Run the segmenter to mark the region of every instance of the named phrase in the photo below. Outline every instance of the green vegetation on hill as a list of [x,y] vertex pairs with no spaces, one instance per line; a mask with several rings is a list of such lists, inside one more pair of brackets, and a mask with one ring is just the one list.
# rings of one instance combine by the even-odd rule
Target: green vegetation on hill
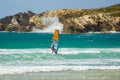
[[106,7],[95,9],[89,9],[85,10],[85,13],[88,14],[96,14],[103,13],[107,13],[111,16],[116,17],[120,17],[120,4],[117,4],[112,6]]

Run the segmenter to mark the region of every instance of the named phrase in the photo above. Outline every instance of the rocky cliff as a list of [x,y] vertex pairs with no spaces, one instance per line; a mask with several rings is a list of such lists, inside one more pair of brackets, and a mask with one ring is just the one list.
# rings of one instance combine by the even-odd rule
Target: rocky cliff
[[12,32],[10,31],[24,32],[32,31],[32,27],[33,25],[29,23],[29,19],[34,15],[36,14],[30,11],[28,11],[24,13],[19,13],[15,15],[11,16],[8,16],[4,18],[0,19],[0,31],[7,31]]
[[[79,33],[96,32],[101,32],[116,31],[120,32],[120,4],[116,4],[118,5],[115,5],[107,7],[95,9],[68,9],[54,10],[46,11],[42,13],[38,14],[32,13],[34,12],[29,11],[25,13],[19,13],[13,16],[8,16],[4,18],[0,19],[0,31],[10,31],[25,32],[34,31],[35,29],[39,29],[41,30],[47,28],[51,26],[55,26],[58,25],[58,21],[61,24],[63,25],[59,25],[59,27],[63,27],[63,31],[61,32],[68,33]],[[53,23],[56,22],[57,22],[57,23]]]

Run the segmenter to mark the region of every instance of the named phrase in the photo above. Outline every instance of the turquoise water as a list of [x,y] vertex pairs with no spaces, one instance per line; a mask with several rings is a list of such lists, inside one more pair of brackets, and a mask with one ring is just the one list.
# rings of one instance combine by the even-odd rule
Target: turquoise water
[[[59,41],[60,48],[119,48],[120,46],[120,33],[110,33],[102,34],[96,33],[92,33],[90,34],[60,34],[60,43]],[[25,48],[48,48],[50,44],[51,40],[52,34],[44,33],[6,33],[2,32],[4,33],[0,33],[0,48],[16,49]]]
[[[52,71],[71,70],[78,70],[78,71],[83,69],[112,69],[120,69],[120,33],[98,33],[80,34],[60,34],[59,39],[60,37],[59,44],[59,48],[58,53],[57,55],[53,54],[52,53],[49,48],[51,40],[52,34],[50,33],[15,33],[17,32],[10,33],[4,32],[0,32],[0,74],[6,74],[21,73],[21,70],[23,70],[23,72],[31,72],[48,71]],[[22,67],[22,68],[19,67],[23,66]]]

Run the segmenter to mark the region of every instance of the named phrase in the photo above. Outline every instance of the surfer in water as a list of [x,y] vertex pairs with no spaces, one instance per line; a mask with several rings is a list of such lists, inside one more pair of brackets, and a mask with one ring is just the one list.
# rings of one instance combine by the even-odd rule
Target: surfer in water
[[59,36],[59,31],[60,30],[56,29],[55,28],[54,33],[52,37],[52,41],[50,47],[50,49],[53,51],[51,52],[57,54],[58,50],[58,46]]
[[56,55],[57,54],[58,48],[58,43],[56,41],[52,41],[50,48],[51,48],[53,54],[53,51]]

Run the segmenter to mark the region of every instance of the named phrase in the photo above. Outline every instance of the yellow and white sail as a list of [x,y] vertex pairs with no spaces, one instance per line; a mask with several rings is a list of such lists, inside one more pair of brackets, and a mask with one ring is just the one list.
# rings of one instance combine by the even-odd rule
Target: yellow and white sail
[[58,42],[59,34],[59,30],[57,29],[55,29],[54,32],[52,39],[52,40],[56,40],[54,41]]

